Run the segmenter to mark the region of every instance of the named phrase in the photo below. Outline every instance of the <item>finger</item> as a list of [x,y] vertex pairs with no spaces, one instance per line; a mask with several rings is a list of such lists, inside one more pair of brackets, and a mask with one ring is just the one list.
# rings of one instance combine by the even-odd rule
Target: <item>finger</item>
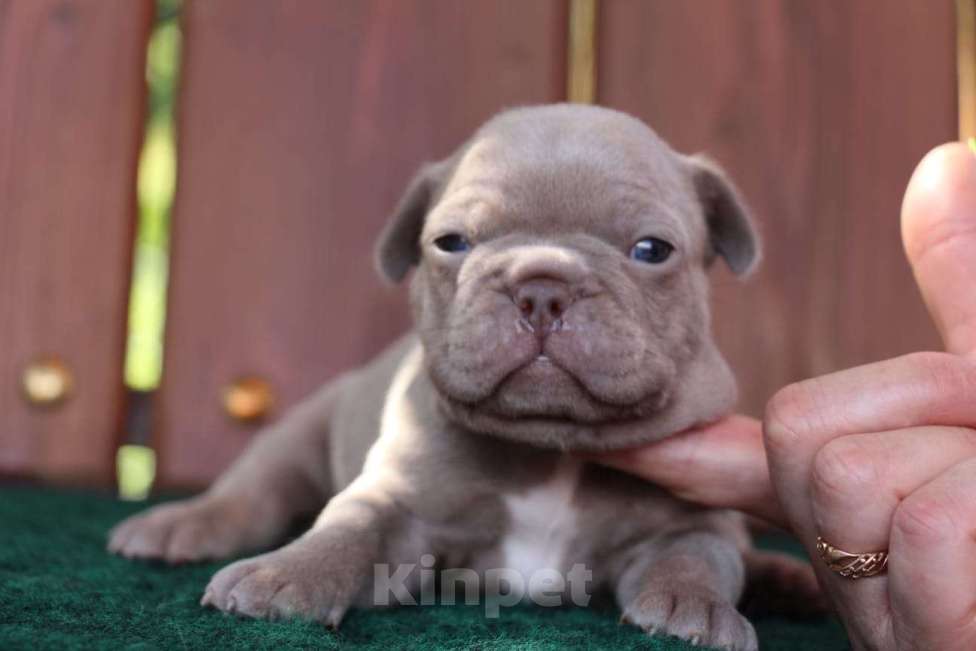
[[781,503],[795,526],[812,520],[809,486],[815,454],[831,440],[850,434],[876,432],[931,425],[964,426],[976,425],[976,401],[971,400],[976,391],[976,362],[967,358],[941,353],[918,353],[842,371],[788,386],[776,394],[767,406],[764,428],[764,439],[770,464],[770,473]]
[[785,520],[771,487],[760,423],[752,418],[735,415],[701,428],[693,429],[643,447],[589,456],[591,460],[626,471],[663,486],[683,499],[713,507],[739,509],[776,524],[784,524]]
[[966,144],[950,143],[932,150],[918,165],[908,186],[902,208],[902,234],[905,250],[924,299],[949,351],[961,354],[976,354],[976,288],[972,287],[976,274],[976,157]]
[[948,651],[976,649],[976,541],[973,536],[976,525],[976,459],[971,458],[954,466],[906,498],[895,513],[890,544],[889,571],[890,600],[896,635],[903,643],[902,648],[937,649]]
[[909,495],[962,460],[976,456],[976,430],[964,428],[936,427],[919,427],[887,432],[850,435],[832,440],[816,454],[812,473],[811,490],[813,513],[810,536],[819,535],[841,549],[853,551],[880,551],[888,548],[893,516],[904,496]]
[[[768,405],[764,425],[764,439],[770,464],[770,476],[789,523],[811,556],[816,558],[816,537],[811,485],[814,461],[819,450],[833,440],[847,435],[894,430],[927,425],[964,425],[976,422],[976,404],[971,400],[976,384],[976,362],[963,357],[941,353],[911,355],[836,373],[789,386],[775,395]],[[816,573],[839,609],[852,635],[883,635],[876,622],[888,621],[887,579],[879,576],[840,590],[832,573],[823,563],[815,562]],[[871,551],[876,549],[849,549],[854,552]]]
[[902,499],[957,463],[959,459],[976,455],[976,431],[964,428],[920,427],[895,431],[841,436],[828,442],[815,454],[810,483],[812,518],[795,522],[796,531],[814,559],[814,567],[821,585],[837,607],[853,636],[873,637],[874,641],[891,639],[892,627],[877,625],[888,620],[888,579],[884,576],[854,580],[841,576],[828,568],[816,555],[813,542],[820,536],[837,548],[854,553],[865,553],[888,550],[893,517]]

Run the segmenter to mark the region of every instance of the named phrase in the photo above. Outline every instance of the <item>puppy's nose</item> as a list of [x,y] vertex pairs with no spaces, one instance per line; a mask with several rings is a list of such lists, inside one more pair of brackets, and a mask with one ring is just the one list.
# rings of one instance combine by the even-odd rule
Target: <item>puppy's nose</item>
[[555,323],[561,319],[565,311],[573,301],[573,297],[568,286],[563,282],[547,279],[534,279],[519,284],[514,290],[512,297],[521,312],[524,319],[529,322],[537,335],[543,336],[551,331]]

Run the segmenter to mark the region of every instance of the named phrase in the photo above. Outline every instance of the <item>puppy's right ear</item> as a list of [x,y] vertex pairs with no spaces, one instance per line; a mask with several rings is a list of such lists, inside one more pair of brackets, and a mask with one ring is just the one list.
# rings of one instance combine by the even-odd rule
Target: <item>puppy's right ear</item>
[[433,206],[442,187],[449,175],[449,160],[436,163],[426,164],[416,173],[397,205],[394,212],[381,233],[375,247],[375,262],[380,275],[391,284],[399,282],[404,278],[411,267],[419,263],[420,257],[420,235],[428,212]]

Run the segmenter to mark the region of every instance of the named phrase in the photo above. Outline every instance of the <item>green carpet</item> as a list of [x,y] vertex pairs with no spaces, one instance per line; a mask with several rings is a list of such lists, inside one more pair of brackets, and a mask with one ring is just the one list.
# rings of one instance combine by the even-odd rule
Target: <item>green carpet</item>
[[[238,620],[197,606],[203,588],[220,563],[175,568],[114,558],[103,551],[106,531],[119,520],[146,505],[119,502],[103,495],[9,486],[0,490],[0,649],[207,649],[218,651],[229,649],[347,648],[404,649],[529,649],[632,649],[675,650],[691,648],[672,639],[650,638],[636,629],[617,624],[617,611],[607,606],[591,609],[526,607],[503,610],[499,619],[486,619],[480,607],[407,607],[374,612],[352,612],[337,635],[311,623]],[[801,651],[847,649],[843,631],[835,620],[794,621],[770,617],[756,621],[763,649]]]

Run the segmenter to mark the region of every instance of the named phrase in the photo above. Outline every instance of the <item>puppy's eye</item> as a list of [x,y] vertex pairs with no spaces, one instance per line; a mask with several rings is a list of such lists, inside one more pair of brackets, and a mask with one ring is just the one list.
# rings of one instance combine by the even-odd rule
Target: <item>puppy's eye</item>
[[442,251],[450,253],[459,253],[469,250],[470,246],[467,240],[462,236],[455,233],[450,233],[437,238],[434,241],[435,246]]
[[630,255],[632,259],[649,264],[660,264],[667,260],[674,250],[674,246],[663,240],[652,237],[639,240],[632,249]]

